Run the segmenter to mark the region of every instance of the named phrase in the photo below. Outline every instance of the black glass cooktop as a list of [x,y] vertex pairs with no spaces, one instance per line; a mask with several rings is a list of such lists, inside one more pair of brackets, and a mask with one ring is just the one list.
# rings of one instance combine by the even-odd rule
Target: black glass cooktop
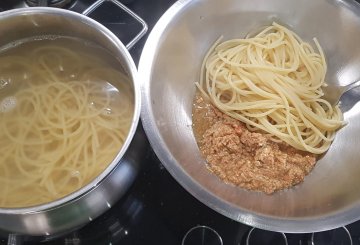
[[[343,245],[360,244],[360,222],[334,230],[320,233],[300,234],[284,234],[259,230],[231,220],[219,214],[198,201],[180,186],[164,168],[150,147],[148,146],[141,169],[136,180],[125,196],[121,199],[108,211],[90,223],[69,233],[60,235],[56,237],[33,237],[10,234],[0,233],[0,245],[31,245],[36,244],[63,245],[106,244],[113,245],[117,244],[128,245],[171,245],[175,244],[194,245],[280,245],[284,244],[295,245]],[[102,23],[115,33],[125,43],[130,42],[142,29],[142,25],[130,15],[121,9],[105,4],[89,15]],[[147,24],[149,28],[147,34],[129,50],[136,64],[138,63],[142,49],[148,34],[161,15],[173,4],[176,0],[119,0],[142,18]],[[0,0],[0,11],[21,7],[39,4],[39,0],[29,0],[27,5],[24,0]],[[64,7],[77,12],[82,12],[90,6],[96,0],[66,0]],[[51,0],[47,3],[58,4],[58,0]]]

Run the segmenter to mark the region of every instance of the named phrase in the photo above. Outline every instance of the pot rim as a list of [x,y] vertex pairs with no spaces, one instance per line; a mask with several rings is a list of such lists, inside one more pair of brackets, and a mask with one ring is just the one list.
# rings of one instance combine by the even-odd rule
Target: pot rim
[[105,170],[89,183],[76,191],[66,196],[51,202],[32,206],[17,208],[0,208],[0,213],[10,215],[38,213],[54,209],[56,208],[73,202],[92,191],[93,189],[97,188],[106,177],[121,163],[120,161],[128,149],[137,129],[140,117],[141,97],[140,85],[138,81],[138,75],[136,66],[129,52],[123,43],[119,40],[117,36],[100,23],[84,15],[69,10],[49,7],[33,7],[29,8],[24,8],[9,10],[0,13],[0,22],[6,18],[12,18],[17,16],[28,15],[48,14],[56,16],[65,16],[74,20],[86,23],[94,29],[101,33],[109,39],[116,48],[120,51],[123,56],[124,60],[129,66],[128,74],[132,79],[132,83],[134,91],[134,112],[130,129],[125,141],[123,145],[114,159],[107,167]]
[[[360,211],[360,204],[353,205],[342,212],[336,213],[331,213],[325,216],[317,216],[309,218],[281,218],[269,215],[265,215],[241,208],[225,201],[204,188],[186,172],[171,154],[157,127],[157,121],[153,114],[151,97],[149,96],[151,91],[150,86],[153,67],[153,63],[156,58],[159,45],[163,39],[163,35],[172,21],[176,19],[194,3],[194,0],[178,0],[166,11],[151,31],[143,49],[140,59],[138,68],[141,84],[142,99],[141,118],[144,129],[151,145],[154,151],[167,170],[176,180],[181,185],[193,196],[208,207],[221,214],[233,220],[261,229],[279,232],[292,233],[298,233],[319,232],[336,228],[350,224],[358,220]],[[344,0],[340,3],[345,7],[352,8],[360,10],[360,4],[353,0]],[[202,0],[195,0],[198,2]]]

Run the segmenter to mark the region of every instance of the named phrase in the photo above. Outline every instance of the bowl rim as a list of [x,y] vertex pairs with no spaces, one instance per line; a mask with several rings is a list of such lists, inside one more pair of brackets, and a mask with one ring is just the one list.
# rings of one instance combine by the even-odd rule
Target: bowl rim
[[85,23],[108,39],[122,54],[125,61],[129,68],[127,71],[128,75],[132,80],[132,84],[134,91],[134,112],[129,132],[123,145],[111,163],[107,166],[105,170],[99,174],[96,178],[81,188],[59,199],[47,203],[25,207],[5,208],[0,207],[0,213],[8,215],[19,215],[32,214],[44,212],[58,208],[66,205],[70,205],[88,194],[99,186],[105,178],[110,175],[115,168],[120,164],[123,157],[128,149],[137,129],[140,118],[141,106],[141,95],[140,84],[138,81],[138,74],[136,66],[128,50],[115,34],[114,34],[107,28],[100,23],[89,17],[82,14],[65,9],[46,7],[33,7],[29,8],[23,8],[8,10],[0,13],[0,21],[7,18],[12,18],[27,15],[42,15],[44,14],[58,16],[65,16],[72,19],[72,21],[77,21]]

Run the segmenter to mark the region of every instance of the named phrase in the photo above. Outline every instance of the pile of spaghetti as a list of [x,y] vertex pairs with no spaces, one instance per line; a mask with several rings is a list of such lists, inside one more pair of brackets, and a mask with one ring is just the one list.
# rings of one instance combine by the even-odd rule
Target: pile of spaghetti
[[204,96],[209,99],[222,112],[245,123],[248,128],[253,131],[261,130],[267,132],[274,141],[283,141],[297,149],[316,154],[324,153],[329,147],[334,138],[336,130],[344,124],[341,111],[337,106],[333,107],[330,103],[323,99],[322,86],[326,86],[324,81],[327,68],[325,58],[320,44],[314,39],[317,51],[308,43],[303,40],[293,32],[276,23],[274,23],[254,36],[243,39],[234,39],[220,43],[221,39],[216,42],[206,55],[202,67],[200,81],[197,86]]

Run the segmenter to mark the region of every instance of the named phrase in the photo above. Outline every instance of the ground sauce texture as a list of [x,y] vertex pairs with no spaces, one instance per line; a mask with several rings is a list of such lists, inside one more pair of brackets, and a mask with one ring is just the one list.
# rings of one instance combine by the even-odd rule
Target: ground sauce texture
[[245,124],[226,115],[217,109],[199,95],[196,95],[194,102],[193,113],[193,129],[201,152],[206,159],[209,170],[215,174],[225,182],[250,190],[263,192],[270,194],[276,191],[291,187],[302,182],[304,178],[313,168],[316,162],[315,155],[298,150],[284,143],[273,142],[267,134],[259,132],[252,132],[248,130]]

